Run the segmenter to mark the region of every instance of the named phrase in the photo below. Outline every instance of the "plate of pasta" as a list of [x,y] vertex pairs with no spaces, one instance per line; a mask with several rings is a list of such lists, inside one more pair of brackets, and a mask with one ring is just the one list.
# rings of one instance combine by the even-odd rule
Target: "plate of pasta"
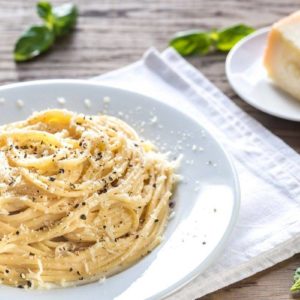
[[180,288],[205,270],[221,252],[235,224],[239,207],[239,188],[237,176],[231,161],[219,143],[200,122],[161,101],[136,93],[83,80],[46,80],[7,85],[0,88],[0,266],[0,294],[6,299],[73,299],[81,297],[88,299],[129,299],[160,299]]

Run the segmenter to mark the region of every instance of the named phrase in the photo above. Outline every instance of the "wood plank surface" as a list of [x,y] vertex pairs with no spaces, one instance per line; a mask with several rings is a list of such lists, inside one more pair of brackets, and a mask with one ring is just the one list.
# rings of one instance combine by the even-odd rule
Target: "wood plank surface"
[[[76,0],[80,13],[78,25],[74,34],[61,40],[50,52],[32,62],[18,65],[13,62],[12,51],[15,40],[25,28],[35,22],[39,22],[34,9],[35,1],[31,0],[0,0],[0,84],[35,79],[58,78],[88,78],[126,65],[139,59],[144,51],[151,46],[155,46],[159,51],[167,47],[167,41],[176,31],[195,28],[208,29],[215,27],[221,27],[243,22],[258,28],[267,26],[282,16],[299,9],[299,1],[287,0],[145,0],[125,0],[121,1],[111,0]],[[300,263],[299,255],[290,260],[234,285],[200,299],[203,300],[236,300],[240,299],[253,300],[281,300],[290,299],[288,288],[291,282],[292,272]],[[205,57],[195,57],[188,60],[199,69],[226,94],[230,97],[242,108],[300,153],[300,123],[290,122],[266,115],[243,102],[231,89],[226,79],[224,69],[225,54],[212,54]],[[57,4],[64,1],[52,1]]]

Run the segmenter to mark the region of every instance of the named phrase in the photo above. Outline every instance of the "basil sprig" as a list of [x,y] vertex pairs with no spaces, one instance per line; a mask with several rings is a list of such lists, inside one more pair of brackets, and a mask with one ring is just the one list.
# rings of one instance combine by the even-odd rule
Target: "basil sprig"
[[251,33],[254,32],[254,28],[241,24],[226,28],[222,30],[213,30],[208,32],[196,31],[197,30],[181,32],[175,35],[175,36],[169,43],[169,45],[177,50],[181,55],[186,56],[197,54],[200,55],[204,55],[210,52],[219,50],[217,51],[227,52],[240,40]]
[[294,282],[290,290],[291,290],[292,294],[295,296],[299,297],[300,295],[300,268],[296,269],[296,270],[294,274]]
[[75,5],[69,3],[54,7],[48,2],[44,1],[37,2],[37,13],[44,22],[42,25],[34,25],[27,29],[16,42],[14,50],[14,57],[15,61],[20,62],[27,61],[47,51],[55,42],[56,38],[66,35],[74,28],[77,18],[77,9]]

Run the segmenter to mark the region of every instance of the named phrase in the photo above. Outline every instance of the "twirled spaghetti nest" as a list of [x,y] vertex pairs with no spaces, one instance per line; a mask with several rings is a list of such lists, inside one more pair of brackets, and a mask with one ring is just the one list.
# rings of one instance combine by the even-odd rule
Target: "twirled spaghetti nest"
[[4,284],[28,288],[62,286],[96,280],[124,269],[151,251],[160,241],[169,212],[169,201],[174,180],[172,163],[168,162],[164,156],[156,152],[152,145],[141,140],[131,127],[119,119],[108,116],[86,116],[63,110],[48,110],[35,114],[25,121],[10,124],[0,127],[0,276]]

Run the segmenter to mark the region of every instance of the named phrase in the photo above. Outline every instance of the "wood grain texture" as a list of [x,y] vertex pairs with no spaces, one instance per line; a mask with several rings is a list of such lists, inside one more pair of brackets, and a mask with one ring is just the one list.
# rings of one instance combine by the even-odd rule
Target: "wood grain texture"
[[[299,2],[292,0],[159,0],[125,0],[121,1],[111,0],[79,0],[73,1],[79,6],[80,16],[76,31],[72,36],[63,39],[48,53],[32,62],[16,65],[12,59],[12,51],[15,40],[27,25],[39,22],[34,9],[36,0],[0,0],[0,84],[34,79],[57,78],[88,78],[126,65],[139,59],[144,51],[151,46],[155,46],[159,51],[167,47],[167,41],[176,31],[194,28],[208,29],[215,27],[221,27],[243,22],[258,28],[267,26],[282,16],[299,9]],[[300,263],[299,255],[290,260],[262,273],[201,299],[202,300],[271,300],[285,300],[290,298],[288,288],[291,282],[292,272]],[[204,57],[195,57],[189,60],[238,105],[300,153],[300,123],[290,122],[269,116],[248,105],[237,96],[229,86],[225,76],[224,66],[225,56],[221,54],[214,54]],[[64,1],[52,1],[57,4]]]

